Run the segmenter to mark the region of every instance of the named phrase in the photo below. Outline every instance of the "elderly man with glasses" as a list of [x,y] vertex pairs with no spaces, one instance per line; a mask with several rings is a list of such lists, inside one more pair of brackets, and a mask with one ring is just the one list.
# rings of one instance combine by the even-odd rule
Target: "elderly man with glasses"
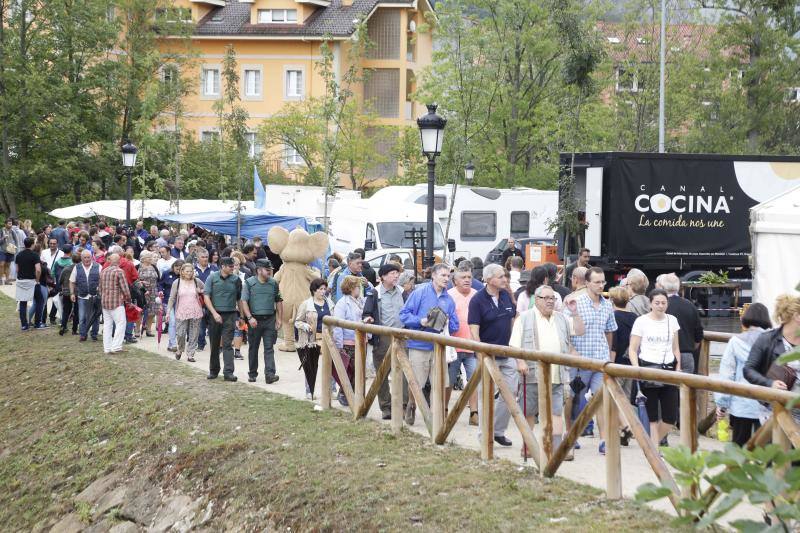
[[[534,291],[534,306],[519,315],[513,326],[509,345],[527,350],[577,354],[572,344],[571,336],[584,334],[584,328],[580,315],[571,320],[555,310],[556,295],[552,288],[544,284]],[[519,397],[519,402],[532,429],[539,413],[538,396],[539,380],[537,374],[537,362],[517,360],[517,368],[523,379],[525,393]],[[553,442],[554,448],[559,446],[562,440],[563,426],[564,384],[570,383],[568,368],[552,364],[550,385],[552,394]],[[573,312],[577,310],[577,303],[573,298],[568,304]],[[573,460],[571,451],[565,460]]]

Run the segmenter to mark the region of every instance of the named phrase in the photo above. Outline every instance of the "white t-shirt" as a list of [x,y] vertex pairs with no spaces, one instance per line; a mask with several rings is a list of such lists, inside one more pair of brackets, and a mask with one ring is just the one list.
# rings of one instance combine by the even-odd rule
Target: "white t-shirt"
[[632,327],[631,334],[641,337],[640,350],[638,356],[639,360],[643,360],[650,363],[667,364],[675,360],[672,348],[673,339],[680,328],[676,317],[668,314],[660,321],[654,320],[648,314],[637,317]]

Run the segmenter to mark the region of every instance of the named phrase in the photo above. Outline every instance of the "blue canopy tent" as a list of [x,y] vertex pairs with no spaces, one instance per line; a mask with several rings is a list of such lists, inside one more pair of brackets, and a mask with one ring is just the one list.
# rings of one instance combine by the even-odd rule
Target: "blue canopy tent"
[[[209,231],[221,234],[237,236],[237,212],[226,211],[183,214],[169,214],[155,215],[157,219],[180,224],[193,224]],[[240,232],[241,236],[250,239],[258,236],[265,238],[270,228],[274,226],[281,226],[290,231],[298,227],[308,230],[308,226],[305,217],[299,216],[286,216],[278,215],[267,212],[241,213],[240,218],[241,227]]]

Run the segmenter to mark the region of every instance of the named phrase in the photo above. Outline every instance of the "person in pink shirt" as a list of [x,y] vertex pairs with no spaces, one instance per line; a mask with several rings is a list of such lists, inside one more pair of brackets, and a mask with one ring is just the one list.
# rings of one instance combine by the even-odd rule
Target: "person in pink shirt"
[[[451,336],[472,340],[468,322],[469,302],[477,291],[472,286],[472,272],[471,265],[462,269],[460,264],[453,276],[453,287],[447,291],[455,302],[460,329]],[[446,405],[449,404],[452,388],[461,370],[463,364],[468,382],[477,367],[477,359],[474,352],[462,350],[457,348],[456,352],[457,356],[456,360],[448,364],[449,380],[449,385],[446,389]],[[469,425],[478,425],[477,398],[477,391],[469,399],[470,416]]]

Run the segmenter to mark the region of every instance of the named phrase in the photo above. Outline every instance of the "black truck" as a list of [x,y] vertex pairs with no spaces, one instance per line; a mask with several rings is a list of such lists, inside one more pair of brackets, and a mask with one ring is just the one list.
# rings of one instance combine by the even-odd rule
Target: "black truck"
[[[568,254],[576,254],[578,244],[590,248],[593,264],[606,269],[609,280],[621,278],[632,266],[644,270],[652,281],[658,273],[675,272],[686,280],[696,278],[703,271],[729,271],[732,278],[750,278],[749,255],[751,251],[750,224],[750,208],[791,188],[800,184],[800,157],[603,152],[595,153],[560,153],[561,182],[559,202],[564,209],[566,194],[574,194],[573,206],[584,223],[580,236],[560,235],[558,240],[563,255],[564,243],[569,243]],[[572,174],[575,178],[571,185],[568,177]]]

